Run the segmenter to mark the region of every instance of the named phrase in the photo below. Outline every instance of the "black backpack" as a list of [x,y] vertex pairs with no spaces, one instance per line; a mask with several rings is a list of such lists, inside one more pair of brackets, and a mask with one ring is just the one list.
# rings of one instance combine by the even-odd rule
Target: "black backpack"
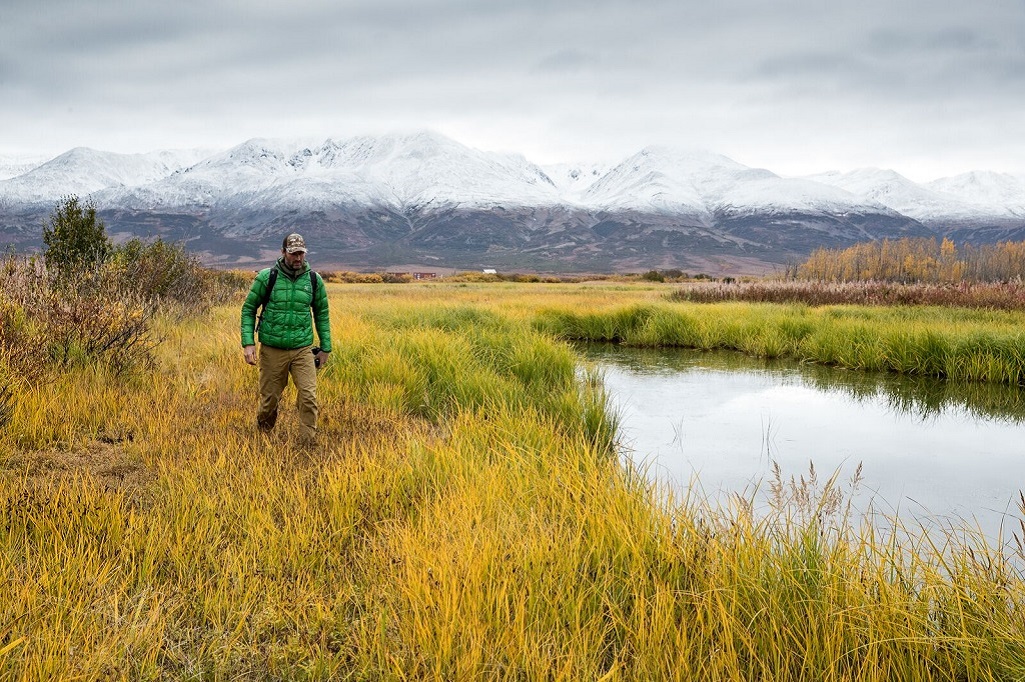
[[[264,296],[259,305],[259,313],[256,326],[256,331],[259,331],[260,326],[274,286],[278,275],[278,269],[275,265],[270,271],[267,285]],[[312,288],[311,307],[316,298],[317,282],[317,277],[316,272],[311,269],[309,273]]]

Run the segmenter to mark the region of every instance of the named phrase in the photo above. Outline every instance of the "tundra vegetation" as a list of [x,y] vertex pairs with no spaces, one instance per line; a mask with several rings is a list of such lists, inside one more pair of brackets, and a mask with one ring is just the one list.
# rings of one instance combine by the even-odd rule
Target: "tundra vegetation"
[[[769,482],[770,508],[741,497],[725,506],[674,494],[616,457],[616,425],[594,372],[580,366],[566,339],[731,348],[767,356],[787,355],[859,368],[959,376],[976,381],[1022,380],[1022,312],[952,309],[683,302],[666,298],[678,285],[654,282],[581,284],[510,283],[328,284],[336,349],[319,379],[323,419],[317,448],[298,447],[296,411],[285,408],[274,435],[262,437],[253,426],[257,373],[241,361],[237,325],[245,274],[204,274],[173,248],[140,244],[105,261],[81,287],[62,287],[42,263],[9,259],[0,279],[0,507],[0,677],[7,679],[354,679],[1005,680],[1025,677],[1025,558],[1021,544],[992,546],[966,528],[940,533],[868,523],[851,514],[844,482],[815,476]],[[182,301],[142,286],[148,256],[171,259],[195,290]]]

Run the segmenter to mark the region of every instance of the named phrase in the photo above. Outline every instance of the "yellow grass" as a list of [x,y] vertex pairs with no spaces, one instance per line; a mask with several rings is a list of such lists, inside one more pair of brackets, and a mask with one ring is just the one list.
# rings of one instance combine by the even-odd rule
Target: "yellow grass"
[[626,306],[655,304],[667,289],[651,285],[329,285],[336,351],[320,375],[323,421],[317,448],[298,447],[295,410],[288,392],[277,432],[266,438],[255,432],[256,371],[242,363],[234,306],[197,321],[164,324],[157,371],[124,382],[92,369],[17,390],[17,410],[0,442],[0,680],[119,679],[771,680],[1019,679],[1025,676],[1025,588],[1013,560],[976,542],[932,538],[897,528],[879,530],[848,517],[834,482],[778,487],[776,511],[756,518],[746,500],[718,509],[697,498],[677,500],[622,464],[610,449],[613,425],[598,417],[602,403],[566,346],[531,329],[547,310],[604,313]]

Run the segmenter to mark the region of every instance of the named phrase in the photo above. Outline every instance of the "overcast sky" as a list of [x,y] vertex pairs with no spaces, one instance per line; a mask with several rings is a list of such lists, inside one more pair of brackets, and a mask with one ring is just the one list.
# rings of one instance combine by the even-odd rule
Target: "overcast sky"
[[878,165],[923,181],[980,168],[1025,174],[1025,0],[159,0],[4,0],[0,8],[0,155],[57,154],[77,145],[122,153],[197,147],[227,148],[253,137],[344,138],[359,134],[432,129],[481,150],[518,152],[539,163],[621,159],[652,143],[708,149],[786,175]]

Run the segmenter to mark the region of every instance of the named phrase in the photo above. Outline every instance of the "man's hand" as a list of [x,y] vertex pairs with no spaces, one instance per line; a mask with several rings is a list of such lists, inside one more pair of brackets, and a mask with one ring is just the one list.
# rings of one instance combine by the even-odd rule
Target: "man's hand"
[[244,358],[245,362],[250,365],[257,365],[257,358],[255,345],[248,345],[243,348]]
[[329,356],[329,352],[321,350],[314,356],[317,361],[317,365],[318,369],[323,368],[326,364]]

